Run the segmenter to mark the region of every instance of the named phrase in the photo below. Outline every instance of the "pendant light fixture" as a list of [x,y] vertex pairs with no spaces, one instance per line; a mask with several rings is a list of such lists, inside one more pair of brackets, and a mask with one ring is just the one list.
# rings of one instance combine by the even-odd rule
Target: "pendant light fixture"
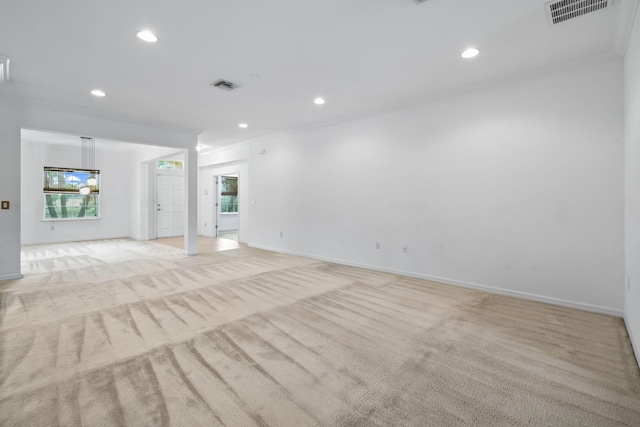
[[84,186],[79,189],[79,193],[83,195],[87,195],[91,193],[91,186],[95,186],[98,182],[95,173],[95,139],[88,137],[81,137],[82,161],[82,167],[90,171],[90,174]]

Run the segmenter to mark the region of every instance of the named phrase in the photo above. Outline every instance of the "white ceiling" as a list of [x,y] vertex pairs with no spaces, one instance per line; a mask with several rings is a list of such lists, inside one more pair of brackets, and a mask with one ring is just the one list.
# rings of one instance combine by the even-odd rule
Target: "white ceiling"
[[[3,0],[0,9],[0,54],[11,58],[11,83],[0,86],[0,96],[25,98],[118,115],[133,121],[142,121],[201,132],[200,140],[208,149],[299,129],[408,104],[453,89],[514,76],[520,73],[555,68],[578,61],[609,57],[620,53],[637,0],[616,0],[615,6],[553,26],[548,25],[543,0],[429,0],[417,6],[413,0],[177,0],[116,1],[74,0]],[[221,77],[242,86],[230,93],[208,86]],[[155,45],[140,41],[134,35],[141,29],[151,29],[160,39]],[[461,50],[472,45],[482,50],[478,57],[467,61],[460,57]],[[98,99],[88,93],[98,87],[108,94]],[[318,107],[311,101],[318,96],[326,97],[327,104]],[[249,129],[238,129],[239,122],[249,123]]]

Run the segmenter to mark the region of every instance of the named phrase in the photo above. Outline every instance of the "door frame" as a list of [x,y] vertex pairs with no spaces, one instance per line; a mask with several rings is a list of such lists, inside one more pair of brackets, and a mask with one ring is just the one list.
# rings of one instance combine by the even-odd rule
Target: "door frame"
[[[140,165],[141,167],[141,180],[140,184],[141,198],[140,221],[140,240],[153,240],[157,239],[156,213],[156,173],[162,169],[157,169],[157,164],[158,160],[178,160],[184,161],[185,168],[182,170],[185,181],[185,197],[188,191],[186,180],[188,176],[188,169],[195,166],[189,166],[185,161],[186,153],[181,150],[171,154],[142,161]],[[185,227],[185,236],[187,232],[187,213],[185,209],[187,206],[183,201],[183,224]]]
[[236,177],[238,184],[238,200],[237,223],[237,241],[240,242],[240,218],[241,212],[239,200],[240,196],[240,172],[238,171],[217,174],[213,175],[215,192],[214,210],[213,211],[214,237],[219,237],[219,226],[221,214],[221,190],[219,182],[222,176]]
[[[159,238],[157,237],[158,231],[158,208],[159,204],[158,199],[158,190],[157,181],[159,176],[172,176],[184,178],[184,169],[159,169],[155,168],[153,184],[154,190],[153,205],[152,205],[154,221],[154,227],[153,229],[154,239]],[[180,200],[182,219],[182,224],[183,234],[168,237],[176,237],[183,236],[185,231],[185,217],[184,196]],[[185,190],[183,186],[183,195]]]

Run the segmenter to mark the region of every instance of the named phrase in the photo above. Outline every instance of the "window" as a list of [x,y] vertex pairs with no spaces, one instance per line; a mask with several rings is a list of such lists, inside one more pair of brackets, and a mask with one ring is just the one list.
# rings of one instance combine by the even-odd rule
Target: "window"
[[158,160],[156,165],[157,169],[169,169],[182,170],[183,168],[183,163],[182,161],[170,160]]
[[221,178],[221,206],[220,213],[238,213],[238,202],[237,181],[237,177],[223,176]]
[[[44,219],[99,218],[99,199],[100,171],[68,168],[44,167]],[[88,185],[87,181],[95,178],[95,185]],[[87,189],[87,194],[81,194],[81,188]]]

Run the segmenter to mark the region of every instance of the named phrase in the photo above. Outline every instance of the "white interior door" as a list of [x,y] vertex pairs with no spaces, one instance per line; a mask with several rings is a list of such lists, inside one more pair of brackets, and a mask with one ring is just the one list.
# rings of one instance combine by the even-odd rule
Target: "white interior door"
[[156,229],[156,238],[166,237],[179,236],[184,235],[183,220],[183,198],[184,180],[183,176],[158,174],[156,177]]

